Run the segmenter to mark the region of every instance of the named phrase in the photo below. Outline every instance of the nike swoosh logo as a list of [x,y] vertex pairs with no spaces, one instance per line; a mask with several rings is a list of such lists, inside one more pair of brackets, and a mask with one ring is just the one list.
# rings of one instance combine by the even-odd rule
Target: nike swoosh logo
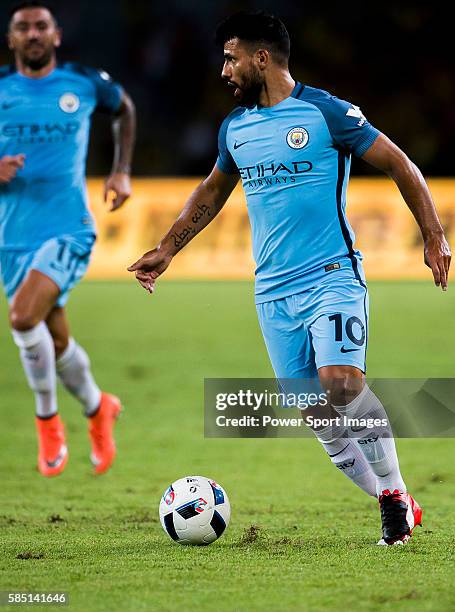
[[58,272],[64,272],[64,267],[57,264],[53,262],[52,261],[49,265],[50,267]]
[[249,142],[250,141],[244,141],[246,142],[239,143],[235,142],[234,145],[234,149],[237,149],[245,144]]
[[7,102],[3,102],[2,104],[2,108],[3,110],[7,110],[11,108],[20,104],[22,102],[19,100],[13,100],[15,101]]
[[360,348],[352,349],[346,349],[343,345],[340,350],[341,350],[342,353],[347,353],[356,351],[360,350]]
[[327,453],[329,457],[335,457],[340,454],[349,446],[349,441],[348,443],[343,449],[338,452],[334,454]]
[[58,455],[55,460],[51,461],[47,460],[46,462],[49,468],[53,468],[57,467],[61,464],[65,457],[67,453],[67,449],[66,446],[62,446]]

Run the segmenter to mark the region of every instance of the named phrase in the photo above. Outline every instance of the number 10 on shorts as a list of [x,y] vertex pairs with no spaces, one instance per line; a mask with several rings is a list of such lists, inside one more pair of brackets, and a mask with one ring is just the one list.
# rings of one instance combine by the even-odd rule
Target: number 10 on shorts
[[[358,347],[364,346],[366,334],[365,331],[365,326],[361,320],[356,316],[352,316],[347,318],[343,327],[343,319],[342,314],[338,313],[328,317],[328,319],[334,323],[334,338],[336,342],[341,342],[346,338]],[[357,350],[355,349],[346,349],[341,352],[346,352],[349,350]]]

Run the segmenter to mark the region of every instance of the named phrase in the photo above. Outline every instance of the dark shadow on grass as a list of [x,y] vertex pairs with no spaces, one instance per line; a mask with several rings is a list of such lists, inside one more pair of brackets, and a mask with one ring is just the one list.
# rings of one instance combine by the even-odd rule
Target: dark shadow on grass
[[27,560],[35,560],[42,559],[45,557],[44,553],[40,552],[25,551],[18,554],[17,553],[16,559]]
[[402,594],[391,595],[389,596],[385,595],[381,595],[373,596],[374,600],[381,604],[397,602],[408,600],[416,600],[421,598],[421,595],[414,589],[410,590],[412,591],[408,591]]
[[66,522],[66,520],[58,514],[52,514],[47,519],[49,523],[53,523],[53,524],[57,523],[61,523]]

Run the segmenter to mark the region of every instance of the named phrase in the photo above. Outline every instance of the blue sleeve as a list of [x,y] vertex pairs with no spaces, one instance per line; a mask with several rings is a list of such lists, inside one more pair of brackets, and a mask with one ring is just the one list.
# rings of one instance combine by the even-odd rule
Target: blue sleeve
[[369,123],[359,107],[329,94],[321,90],[312,90],[304,99],[318,107],[325,119],[335,144],[353,153],[358,157],[362,156],[370,147],[378,136],[381,133]]
[[121,102],[123,92],[123,88],[118,83],[114,82],[108,73],[104,71],[93,70],[93,73],[91,77],[92,81],[95,86],[97,102],[96,109],[102,112],[115,113],[119,109]]
[[90,80],[95,90],[96,105],[95,110],[108,113],[113,113],[117,112],[120,106],[123,93],[123,89],[118,83],[114,82],[108,73],[102,70],[99,70],[76,63],[65,63],[62,67],[82,75]]
[[218,136],[218,156],[216,164],[221,171],[227,174],[236,174],[238,171],[237,167],[233,158],[227,147],[226,139],[228,126],[232,118],[231,113],[223,122],[221,125]]

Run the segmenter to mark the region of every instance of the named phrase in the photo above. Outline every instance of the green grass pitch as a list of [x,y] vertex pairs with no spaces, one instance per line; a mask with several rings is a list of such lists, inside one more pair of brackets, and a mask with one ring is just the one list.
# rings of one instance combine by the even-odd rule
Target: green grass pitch
[[[0,590],[38,591],[61,590],[69,592],[71,610],[219,610],[224,611],[287,610],[339,610],[342,606],[367,610],[453,610],[455,471],[452,439],[398,440],[403,475],[424,510],[424,524],[407,547],[383,548],[375,545],[381,531],[377,505],[333,468],[316,441],[308,439],[203,439],[203,377],[266,377],[272,374],[257,323],[250,282],[162,282],[152,298],[132,282],[85,282],[74,291],[68,307],[74,335],[90,354],[94,371],[102,388],[120,394],[126,410],[117,427],[119,457],[111,472],[97,479],[90,474],[86,425],[78,404],[63,391],[59,392],[61,412],[67,424],[70,460],[63,476],[46,481],[35,471],[36,449],[32,402],[7,325],[5,301],[1,303],[0,441]],[[429,283],[370,283],[371,313],[368,366],[371,376],[453,377],[455,292],[443,293]],[[157,512],[160,495],[171,481],[195,473],[215,478],[227,489],[232,505],[231,525],[223,537],[208,548],[178,547],[162,532]]]

